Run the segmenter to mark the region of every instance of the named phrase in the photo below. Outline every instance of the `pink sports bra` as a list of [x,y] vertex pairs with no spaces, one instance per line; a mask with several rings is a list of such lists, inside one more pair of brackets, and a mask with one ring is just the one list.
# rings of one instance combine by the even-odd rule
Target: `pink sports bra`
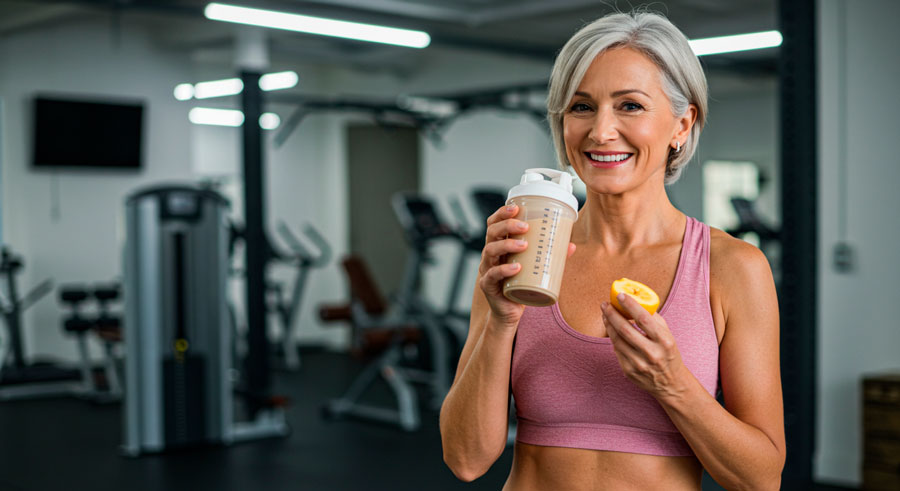
[[[518,326],[511,366],[511,382],[518,423],[516,441],[534,445],[566,447],[668,456],[691,456],[692,450],[656,400],[625,377],[613,351],[610,339],[583,335],[567,324],[557,305],[539,308],[527,307]],[[659,313],[666,321],[673,334],[684,363],[710,394],[714,395],[718,385],[718,344],[710,306],[709,287],[709,227],[688,216],[677,272],[669,294]]]

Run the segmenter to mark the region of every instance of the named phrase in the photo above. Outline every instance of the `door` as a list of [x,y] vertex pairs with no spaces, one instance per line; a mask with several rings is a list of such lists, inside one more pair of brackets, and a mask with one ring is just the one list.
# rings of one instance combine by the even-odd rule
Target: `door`
[[350,124],[347,130],[348,179],[350,207],[350,253],[363,257],[385,297],[398,290],[403,276],[408,250],[403,233],[392,207],[391,197],[399,191],[419,191],[419,138],[417,130],[404,127],[389,127],[364,124]]

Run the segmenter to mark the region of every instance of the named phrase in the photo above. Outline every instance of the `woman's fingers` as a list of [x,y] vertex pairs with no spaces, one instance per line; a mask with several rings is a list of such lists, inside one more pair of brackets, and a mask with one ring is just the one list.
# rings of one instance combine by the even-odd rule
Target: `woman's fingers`
[[486,242],[490,242],[507,237],[509,235],[522,234],[528,229],[527,224],[520,220],[509,220],[518,215],[519,207],[514,204],[510,204],[499,209],[487,219],[486,234]]
[[488,217],[487,222],[488,229],[489,227],[494,224],[515,216],[518,212],[518,206],[514,204],[511,204],[506,206],[499,208],[495,213]]
[[[657,341],[662,337],[659,329],[654,320],[655,316],[651,314],[646,310],[632,297],[621,292],[617,297],[620,305],[625,308],[636,324],[641,330],[646,337]],[[665,321],[660,317],[663,322]]]
[[602,302],[601,307],[603,315],[603,320],[610,335],[611,340],[626,343],[636,349],[640,349],[643,345],[640,338],[644,337],[635,328],[625,317],[607,302]]
[[482,275],[480,280],[482,289],[487,293],[492,294],[499,294],[502,289],[501,285],[503,280],[508,277],[515,275],[521,269],[521,265],[516,263],[498,265],[490,268]]
[[506,254],[510,254],[524,251],[527,247],[527,241],[518,239],[504,239],[485,244],[484,251],[484,256],[491,257],[499,257]]
[[619,331],[619,327],[615,325],[604,315],[603,320],[607,328],[607,333],[610,339],[613,343],[614,352],[623,368],[629,367],[633,365],[633,361],[640,358],[638,350],[631,344],[627,341],[623,339]]
[[527,242],[523,240],[511,239],[505,239],[487,243],[483,249],[482,260],[479,271],[483,275],[488,269],[501,263],[501,258],[506,255],[523,251],[527,248]]
[[487,229],[486,240],[487,243],[505,238],[512,235],[524,235],[528,229],[528,224],[523,221],[510,218],[499,222],[489,225]]
[[528,246],[524,241],[511,239],[507,237],[524,234],[528,227],[526,223],[512,218],[518,214],[519,210],[516,205],[512,204],[501,208],[488,218],[487,225],[486,240],[482,255],[482,260],[479,270],[480,275],[484,275],[488,269],[501,264],[503,256],[525,250]]

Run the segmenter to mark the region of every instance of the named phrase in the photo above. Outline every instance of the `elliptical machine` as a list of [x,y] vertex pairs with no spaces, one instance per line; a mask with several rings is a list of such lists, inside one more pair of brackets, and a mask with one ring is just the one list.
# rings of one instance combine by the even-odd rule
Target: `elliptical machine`
[[[351,292],[350,304],[321,306],[320,317],[325,321],[350,321],[355,329],[354,339],[365,339],[371,345],[353,347],[374,356],[341,396],[323,405],[323,416],[331,420],[347,416],[397,425],[406,431],[413,431],[419,428],[421,420],[417,393],[412,384],[417,382],[427,385],[432,410],[440,407],[452,381],[453,361],[464,343],[467,329],[453,329],[450,318],[464,315],[451,311],[462,275],[456,274],[446,310],[433,307],[420,293],[421,279],[424,266],[432,260],[430,249],[436,240],[470,241],[440,219],[432,200],[415,193],[398,193],[393,197],[392,204],[410,249],[399,292],[388,303],[378,288],[364,261],[357,256],[347,256],[342,262]],[[396,408],[375,405],[363,401],[363,396],[380,376],[388,385],[396,403]],[[413,360],[417,365],[424,365],[425,369],[409,367],[407,352],[417,353],[419,359]],[[465,247],[458,262],[465,262]],[[425,348],[427,356],[418,351],[419,346]],[[469,249],[474,249],[478,243],[473,241]]]
[[[277,247],[273,241],[266,236],[267,263],[285,265],[294,269],[292,285],[289,290],[286,285],[271,278],[266,281],[267,310],[270,317],[275,316],[278,327],[274,333],[270,333],[272,346],[279,348],[284,368],[293,371],[299,370],[301,363],[299,354],[298,337],[300,327],[295,320],[299,314],[308,278],[311,270],[326,266],[331,260],[331,247],[325,238],[310,224],[305,225],[303,232],[306,238],[317,250],[313,252],[296,236],[284,222],[280,222],[277,229],[282,241],[288,245],[288,250]],[[230,250],[234,250],[237,242],[243,240],[243,230],[233,221],[230,225]],[[236,269],[231,269],[232,274],[241,275],[243,271]],[[242,348],[235,350],[240,354],[246,351]]]
[[304,235],[319,250],[315,253],[311,252],[291,231],[285,223],[281,222],[277,230],[291,251],[280,251],[273,248],[273,261],[289,265],[295,270],[293,283],[289,296],[282,284],[274,281],[267,282],[267,289],[270,298],[269,309],[276,313],[280,326],[280,337],[272,342],[281,346],[285,367],[290,370],[298,370],[301,363],[298,344],[299,324],[295,322],[300,309],[309,273],[312,269],[326,266],[331,261],[331,248],[323,236],[311,225],[307,224],[304,228]]

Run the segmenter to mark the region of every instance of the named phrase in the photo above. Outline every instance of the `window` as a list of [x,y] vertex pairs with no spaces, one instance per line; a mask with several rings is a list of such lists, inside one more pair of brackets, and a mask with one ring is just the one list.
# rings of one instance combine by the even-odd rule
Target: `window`
[[[739,224],[739,219],[734,207],[731,202],[732,198],[743,198],[752,202],[759,196],[759,169],[755,163],[746,161],[709,160],[703,164],[703,194],[704,220],[708,225],[727,231],[737,228]],[[741,237],[759,247],[759,238],[752,233],[748,233]]]

